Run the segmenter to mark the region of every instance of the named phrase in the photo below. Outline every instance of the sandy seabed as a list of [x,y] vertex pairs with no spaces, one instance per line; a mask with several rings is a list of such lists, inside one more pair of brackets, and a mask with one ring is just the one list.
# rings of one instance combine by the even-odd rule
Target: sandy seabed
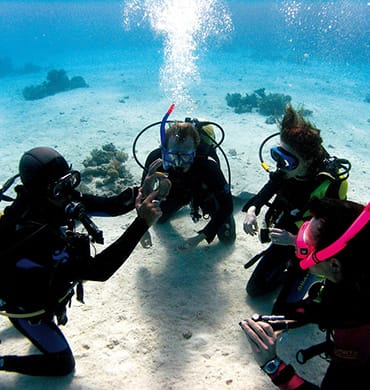
[[[312,121],[323,130],[324,143],[331,154],[350,159],[353,166],[350,178],[349,199],[366,203],[369,195],[369,140],[368,103],[364,102],[364,83],[359,79],[355,82],[345,76],[340,81],[337,74],[322,74],[309,65],[295,74],[293,65],[286,65],[272,74],[268,62],[240,69],[229,63],[219,75],[212,74],[201,87],[191,116],[178,105],[172,115],[175,120],[190,116],[208,119],[220,124],[227,134],[222,147],[230,160],[237,227],[237,240],[233,246],[227,248],[216,240],[210,245],[203,243],[190,254],[177,251],[177,244],[200,229],[204,221],[193,225],[186,207],[168,224],[151,228],[153,246],[146,249],[138,245],[122,268],[106,283],[85,282],[85,305],[74,300],[69,312],[69,322],[62,328],[76,357],[76,372],[67,378],[39,378],[1,372],[0,389],[87,389],[106,390],[114,388],[133,389],[233,389],[254,390],[275,388],[255,363],[248,344],[237,322],[257,312],[269,313],[274,295],[251,301],[245,294],[245,285],[252,269],[245,270],[243,265],[264,247],[255,237],[248,236],[242,231],[243,214],[240,210],[247,195],[257,192],[268,178],[258,163],[258,147],[263,139],[277,130],[276,126],[265,124],[265,118],[257,113],[237,115],[225,103],[225,93],[246,93],[265,86],[267,91],[291,94],[294,105],[302,104],[313,111]],[[132,156],[132,143],[138,131],[153,122],[160,121],[171,102],[161,92],[149,66],[138,69],[109,63],[95,66],[79,64],[67,70],[69,76],[82,75],[91,87],[67,92],[36,101],[25,101],[21,94],[22,87],[43,82],[44,75],[38,74],[0,79],[1,90],[0,101],[1,165],[0,182],[16,173],[19,159],[23,152],[35,146],[46,145],[57,148],[78,170],[91,150],[110,142],[127,151],[130,156],[127,166],[139,182],[141,173]],[[314,325],[286,333],[279,344],[279,354],[294,365],[304,377],[317,383],[325,371],[327,363],[318,357],[300,367],[295,361],[295,351],[323,340],[324,336]],[[0,318],[0,354],[29,354],[35,349],[10,326],[6,318]],[[104,232],[106,246],[123,232],[135,218],[135,211],[124,216],[112,218],[94,218],[95,222]],[[147,153],[158,145],[159,134],[151,133],[138,144],[138,156],[143,161]]]

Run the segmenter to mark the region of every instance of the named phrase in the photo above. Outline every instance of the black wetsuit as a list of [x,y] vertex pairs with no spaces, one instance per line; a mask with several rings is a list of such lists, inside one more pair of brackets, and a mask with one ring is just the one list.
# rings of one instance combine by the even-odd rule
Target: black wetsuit
[[[251,198],[245,205],[241,211],[247,212],[251,206],[256,206],[256,216],[260,213],[262,206],[270,205],[265,215],[266,225],[286,230],[293,234],[297,234],[300,224],[304,220],[310,218],[307,212],[307,203],[314,192],[324,182],[322,191],[318,191],[317,196],[321,197],[325,196],[333,198],[340,198],[339,189],[342,182],[329,177],[324,174],[317,175],[310,180],[285,179],[282,171],[271,172],[269,181],[265,184],[258,194]],[[285,287],[281,294],[281,298],[286,299],[285,295],[290,294],[292,286],[291,285],[298,278],[303,277],[303,274],[296,265],[295,256],[295,250],[294,246],[287,246],[271,244],[265,251],[261,253],[261,257],[246,286],[247,291],[250,296],[260,296],[275,290],[280,285],[284,283]],[[286,268],[291,265],[289,274],[286,273]],[[298,295],[292,299],[299,300],[302,296]],[[270,200],[275,196],[274,200],[269,204]],[[286,281],[287,276],[292,280]],[[296,271],[298,275],[293,275]]]
[[[18,318],[10,317],[12,324],[39,349],[42,354],[23,356],[0,356],[0,370],[11,371],[30,375],[51,376],[67,375],[73,371],[75,364],[73,354],[62,332],[54,321],[55,316],[60,324],[66,323],[65,306],[70,300],[77,282],[86,280],[105,281],[113,275],[129,256],[148,227],[145,221],[137,217],[122,235],[114,242],[94,257],[90,256],[89,243],[86,236],[75,233],[67,233],[59,223],[48,214],[49,210],[37,206],[29,207],[32,203],[21,186],[17,188],[18,194],[16,201],[4,210],[4,214],[0,219],[0,243],[1,253],[0,298],[8,313],[24,314],[37,312],[41,309],[44,313],[27,318]],[[129,188],[117,196],[108,198],[74,193],[74,200],[83,203],[88,213],[111,216],[124,214],[134,209],[134,204],[138,188]]]
[[324,390],[343,389],[362,389],[369,388],[370,352],[370,312],[369,308],[370,292],[368,283],[364,288],[359,288],[359,284],[346,282],[334,283],[327,280],[323,282],[317,282],[311,287],[307,298],[302,301],[296,303],[281,305],[279,314],[284,314],[287,318],[297,320],[301,325],[309,323],[317,324],[322,331],[327,331],[322,344],[301,351],[299,356],[302,364],[302,357],[309,359],[319,354],[327,356],[330,363],[323,379],[320,387],[305,381],[296,374],[291,366],[287,367],[284,362],[278,375],[272,377],[275,384],[285,390],[291,390],[320,389]]
[[[174,169],[170,168],[167,173],[172,184],[171,189],[165,201],[161,201],[160,205],[163,215],[157,223],[164,223],[175,213],[184,206],[190,204],[194,218],[199,209],[202,210],[203,216],[209,216],[209,221],[205,227],[197,233],[205,233],[207,242],[211,243],[217,234],[220,241],[227,242],[235,242],[235,224],[233,216],[233,201],[229,186],[227,182],[216,158],[200,153],[199,148],[193,163],[188,171],[184,172],[180,169]],[[150,153],[147,158],[145,165],[147,169],[153,161],[161,157],[161,152],[159,148]],[[164,172],[162,165],[158,170]],[[147,171],[144,171],[143,178],[145,177]]]

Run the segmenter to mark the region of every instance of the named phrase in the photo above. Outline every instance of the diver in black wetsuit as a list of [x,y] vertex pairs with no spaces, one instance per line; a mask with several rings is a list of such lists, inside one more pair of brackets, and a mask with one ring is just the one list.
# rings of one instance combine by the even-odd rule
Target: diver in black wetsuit
[[[104,281],[110,278],[128,258],[144,233],[162,214],[156,199],[158,191],[150,192],[153,176],[148,176],[142,187],[128,188],[118,195],[108,198],[82,194],[75,189],[80,181],[79,171],[73,171],[64,158],[56,150],[46,147],[37,147],[25,153],[20,160],[19,169],[22,185],[16,187],[17,196],[13,204],[5,208],[4,214],[0,219],[0,256],[1,260],[0,285],[0,313],[7,316],[15,327],[36,346],[41,353],[25,356],[0,356],[0,370],[40,376],[60,376],[69,374],[74,370],[75,363],[72,351],[58,325],[63,325],[67,322],[66,307],[76,290],[78,299],[83,301],[82,280]],[[89,216],[95,213],[111,216],[119,215],[132,211],[135,207],[138,215],[125,232],[114,242],[94,257],[90,255],[90,241],[103,243],[102,233],[92,221]],[[89,234],[79,233],[74,230],[76,220],[83,224]]]
[[208,224],[194,236],[181,243],[178,249],[191,250],[204,240],[211,244],[217,234],[220,241],[226,243],[233,243],[236,237],[235,232],[235,223],[233,215],[233,201],[229,186],[220,167],[217,155],[209,153],[209,145],[205,145],[201,140],[198,131],[192,123],[188,122],[171,124],[171,126],[166,130],[165,143],[161,148],[156,149],[149,154],[145,163],[144,178],[148,168],[154,161],[162,161],[158,171],[166,172],[172,185],[166,200],[160,203],[163,214],[157,223],[164,223],[181,208],[187,205],[191,205],[191,215],[194,223],[203,217],[209,218]]
[[[365,206],[355,202],[326,198],[312,198],[308,205],[312,218],[303,224],[297,234],[296,247],[298,267],[322,278],[311,286],[306,297],[302,300],[281,305],[278,314],[283,316],[259,316],[243,320],[240,324],[247,336],[252,352],[257,363],[278,388],[286,390],[320,390],[363,389],[369,388],[370,350],[370,265],[367,253],[370,234],[370,202]],[[316,370],[314,373],[316,381],[321,381],[321,385],[310,383],[299,375],[291,365],[286,364],[279,356],[285,344],[277,342],[281,339],[281,331],[309,324],[318,324],[319,329],[326,332],[326,336],[322,343],[297,351],[296,360],[302,364],[315,356],[323,357],[329,362],[324,375]],[[300,373],[311,370],[307,366],[305,370],[299,369]],[[311,337],[306,337],[306,343]]]
[[247,293],[252,297],[257,297],[272,292],[279,286],[284,285],[274,306],[274,310],[278,310],[279,304],[287,299],[298,300],[305,291],[299,288],[295,291],[294,283],[302,283],[309,274],[304,274],[295,265],[295,236],[302,223],[310,217],[306,206],[310,198],[316,197],[321,198],[325,196],[340,199],[346,199],[350,164],[347,160],[330,157],[323,146],[319,130],[288,104],[280,124],[280,132],[275,134],[280,136],[280,145],[271,149],[271,157],[276,161],[277,169],[270,173],[269,181],[263,186],[261,190],[246,203],[242,210],[246,215],[243,226],[245,233],[255,236],[258,232],[257,217],[264,206],[268,207],[265,216],[265,229],[260,231],[261,242],[271,242],[268,248],[256,256],[249,264],[255,260],[260,259],[246,285]]

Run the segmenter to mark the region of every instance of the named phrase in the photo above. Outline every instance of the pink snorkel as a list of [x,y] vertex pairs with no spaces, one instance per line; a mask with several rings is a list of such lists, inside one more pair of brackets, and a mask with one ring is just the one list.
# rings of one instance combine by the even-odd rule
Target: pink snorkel
[[346,247],[347,243],[361,231],[370,220],[370,201],[365,207],[361,213],[355,220],[347,230],[333,243],[327,247],[323,249],[318,251],[319,252],[314,251],[302,260],[300,262],[300,267],[304,270],[318,263],[326,260],[334,256]]

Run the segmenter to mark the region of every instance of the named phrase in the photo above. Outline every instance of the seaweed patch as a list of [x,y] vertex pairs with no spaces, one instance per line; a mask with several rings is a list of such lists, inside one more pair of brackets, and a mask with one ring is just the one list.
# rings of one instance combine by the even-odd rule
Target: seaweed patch
[[123,150],[117,149],[113,143],[109,143],[102,146],[101,149],[94,149],[90,152],[90,156],[86,158],[83,162],[85,168],[81,170],[81,181],[80,190],[84,192],[103,195],[113,195],[121,193],[124,189],[133,184],[133,176],[126,168],[125,163],[128,158],[128,154]]
[[47,80],[42,83],[38,85],[33,85],[25,87],[22,92],[23,96],[25,100],[35,100],[44,98],[48,96],[54,95],[57,93],[66,91],[78,88],[84,88],[89,87],[82,76],[75,76],[69,79],[64,69],[58,70],[53,69],[48,72],[47,76]]

